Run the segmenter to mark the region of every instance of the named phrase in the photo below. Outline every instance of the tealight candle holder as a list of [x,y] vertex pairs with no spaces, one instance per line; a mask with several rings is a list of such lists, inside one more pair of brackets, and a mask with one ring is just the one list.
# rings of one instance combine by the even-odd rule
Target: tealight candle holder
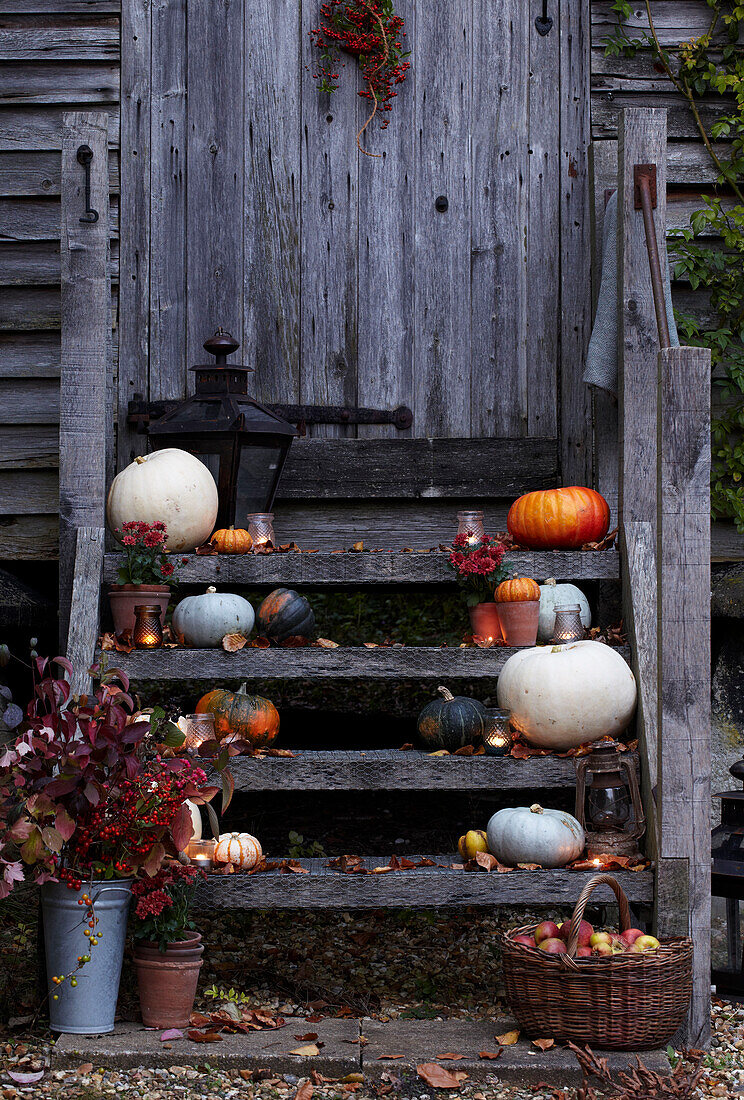
[[184,748],[196,750],[207,741],[216,740],[214,715],[209,713],[183,715],[176,723],[185,735]]
[[482,542],[485,533],[483,515],[483,511],[471,510],[457,512],[458,528],[457,535],[467,535],[469,547],[474,548]]
[[248,530],[252,540],[254,548],[259,548],[269,543],[274,544],[273,513],[252,513],[247,516]]
[[552,640],[554,644],[563,644],[582,640],[586,636],[580,613],[580,606],[576,604],[564,604],[555,606],[555,622]]
[[511,715],[510,711],[494,708],[486,708],[483,729],[483,738],[485,753],[492,756],[507,756],[513,744],[513,737],[510,724]]
[[134,607],[135,619],[132,640],[136,649],[154,649],[162,646],[163,638],[163,632],[161,620],[161,609],[159,605],[153,604],[139,604]]
[[212,838],[211,840],[191,840],[187,846],[186,850],[186,854],[191,864],[201,870],[208,872],[213,869],[214,859],[215,842]]

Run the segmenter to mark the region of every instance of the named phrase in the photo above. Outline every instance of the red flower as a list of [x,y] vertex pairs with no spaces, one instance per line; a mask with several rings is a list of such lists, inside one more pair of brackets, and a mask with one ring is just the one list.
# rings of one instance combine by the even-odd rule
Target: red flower
[[163,563],[161,566],[161,573],[163,577],[168,577],[173,575],[175,571],[175,566],[171,563]]

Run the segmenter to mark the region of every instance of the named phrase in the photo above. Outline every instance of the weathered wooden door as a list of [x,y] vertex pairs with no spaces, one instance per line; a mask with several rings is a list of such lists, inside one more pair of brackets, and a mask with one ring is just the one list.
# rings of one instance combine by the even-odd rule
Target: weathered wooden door
[[[559,438],[559,408],[563,405],[564,477],[588,477],[587,408],[579,384],[588,302],[586,123],[588,118],[587,35],[581,0],[550,0],[551,33],[537,33],[540,0],[400,0],[396,8],[405,19],[411,69],[394,102],[389,128],[368,127],[360,153],[354,139],[367,114],[355,64],[349,60],[335,95],[321,94],[313,77],[314,49],[307,32],[318,23],[320,0],[154,0],[150,6],[125,0],[123,16],[122,153],[122,331],[119,422],[126,453],[125,405],[135,391],[154,399],[180,397],[189,391],[188,367],[204,359],[201,343],[219,323],[241,339],[243,359],[256,362],[255,391],[264,400],[391,407],[407,403],[414,413],[412,436],[482,436]],[[318,428],[316,434],[396,435],[394,427]]]

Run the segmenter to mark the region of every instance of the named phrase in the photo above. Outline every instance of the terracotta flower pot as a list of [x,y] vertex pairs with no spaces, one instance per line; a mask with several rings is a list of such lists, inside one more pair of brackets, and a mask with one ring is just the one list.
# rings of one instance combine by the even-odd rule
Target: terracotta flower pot
[[495,601],[483,602],[469,608],[469,612],[472,634],[480,637],[491,638],[498,642],[502,636],[502,629],[500,621],[499,606]]
[[191,933],[183,940],[167,944],[163,953],[156,943],[141,942],[134,948],[134,960],[137,976],[142,1020],[146,1027],[159,1028],[184,1027],[188,1026],[196,993],[199,974],[202,964],[203,947],[199,933]]
[[498,604],[500,618],[504,640],[508,646],[517,647],[530,647],[536,645],[539,614],[539,600],[529,601],[502,602]]
[[141,585],[126,584],[122,586],[116,585],[109,589],[109,598],[114,624],[114,630],[117,635],[123,634],[125,630],[133,631],[135,616],[134,609],[136,605],[143,602],[143,596],[147,596],[145,602],[159,605],[161,609],[161,618],[164,618],[170,600],[171,588],[161,584]]

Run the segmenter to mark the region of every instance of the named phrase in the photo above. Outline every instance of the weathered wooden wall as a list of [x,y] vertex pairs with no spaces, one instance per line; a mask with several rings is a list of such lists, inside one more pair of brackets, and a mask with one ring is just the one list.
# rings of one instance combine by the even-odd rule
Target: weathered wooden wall
[[118,0],[0,0],[0,558],[52,559],[57,556],[58,512],[60,329],[60,205],[63,114],[75,110],[107,111],[109,130],[108,152],[111,184],[111,276],[118,283],[118,189],[120,16]]

